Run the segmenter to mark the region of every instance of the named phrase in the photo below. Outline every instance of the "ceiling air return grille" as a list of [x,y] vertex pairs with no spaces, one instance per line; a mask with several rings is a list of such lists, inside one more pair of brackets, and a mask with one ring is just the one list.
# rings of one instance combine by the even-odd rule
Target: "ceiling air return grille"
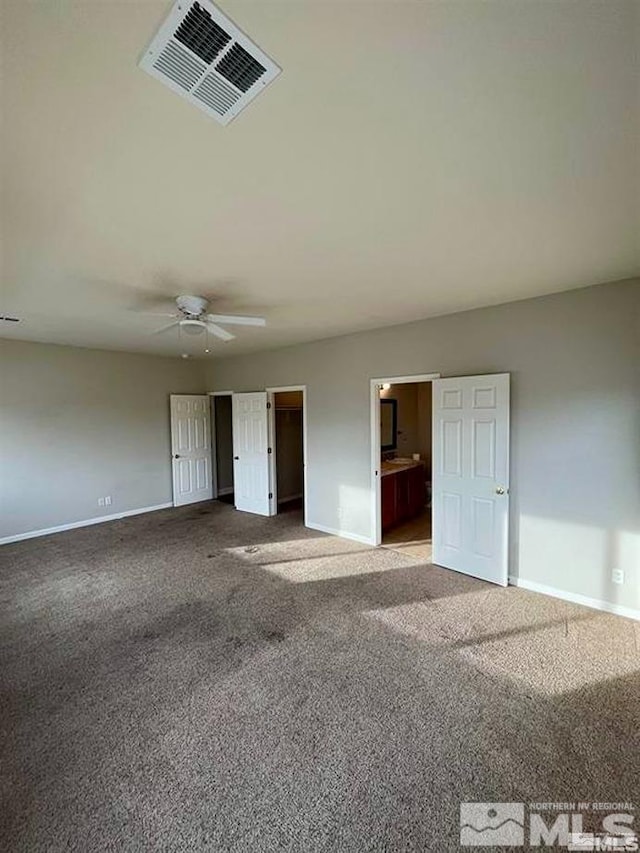
[[281,69],[249,39],[215,6],[207,0],[189,3],[178,0],[139,62],[141,68],[224,125],[228,123],[280,73]]

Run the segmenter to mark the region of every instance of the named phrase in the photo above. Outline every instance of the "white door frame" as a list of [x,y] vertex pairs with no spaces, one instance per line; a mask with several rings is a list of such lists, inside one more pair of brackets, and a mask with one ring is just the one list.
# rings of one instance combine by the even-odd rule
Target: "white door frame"
[[270,405],[268,421],[269,427],[269,445],[272,449],[270,456],[269,467],[270,492],[272,496],[270,500],[270,515],[277,515],[277,478],[275,432],[275,417],[274,394],[284,392],[301,391],[303,398],[303,523],[306,527],[307,513],[308,482],[307,469],[307,385],[301,385],[266,387],[267,398]]
[[379,386],[383,384],[407,384],[429,382],[440,378],[440,373],[428,373],[422,374],[375,378],[370,379],[370,406],[371,428],[371,468],[372,532],[371,541],[374,546],[380,546],[382,539],[381,499],[380,454],[380,401]]
[[[215,407],[211,405],[210,400],[211,414],[211,440],[212,462],[212,476],[213,500],[218,499],[218,478],[217,474],[218,470],[217,457],[216,440]],[[233,391],[216,391],[214,392],[208,392],[208,397],[213,398],[223,396],[233,396]]]

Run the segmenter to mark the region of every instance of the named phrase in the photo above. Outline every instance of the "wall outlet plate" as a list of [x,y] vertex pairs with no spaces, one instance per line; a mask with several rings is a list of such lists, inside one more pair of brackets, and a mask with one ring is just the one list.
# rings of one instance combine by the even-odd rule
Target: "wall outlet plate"
[[105,506],[105,499],[101,497],[99,498],[98,499],[98,506],[101,507]]
[[110,506],[112,504],[112,500],[111,496],[106,496],[104,500],[104,502],[106,506]]
[[611,572],[611,579],[613,583],[618,584],[624,584],[624,572],[622,569],[614,568]]

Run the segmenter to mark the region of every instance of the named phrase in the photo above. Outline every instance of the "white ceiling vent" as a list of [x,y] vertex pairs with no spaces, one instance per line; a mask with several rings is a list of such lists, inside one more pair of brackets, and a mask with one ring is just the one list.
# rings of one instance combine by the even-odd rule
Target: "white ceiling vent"
[[228,123],[280,73],[281,69],[233,24],[213,3],[203,0],[196,2],[177,1],[138,64],[141,68],[224,125]]

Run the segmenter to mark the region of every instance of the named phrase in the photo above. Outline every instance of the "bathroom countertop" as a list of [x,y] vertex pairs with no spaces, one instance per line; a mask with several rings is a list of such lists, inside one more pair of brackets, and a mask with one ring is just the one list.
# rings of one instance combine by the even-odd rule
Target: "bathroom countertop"
[[405,463],[394,463],[387,461],[383,461],[381,464],[381,476],[383,477],[388,475],[420,466],[424,466],[424,462],[421,460],[416,461],[412,460]]

